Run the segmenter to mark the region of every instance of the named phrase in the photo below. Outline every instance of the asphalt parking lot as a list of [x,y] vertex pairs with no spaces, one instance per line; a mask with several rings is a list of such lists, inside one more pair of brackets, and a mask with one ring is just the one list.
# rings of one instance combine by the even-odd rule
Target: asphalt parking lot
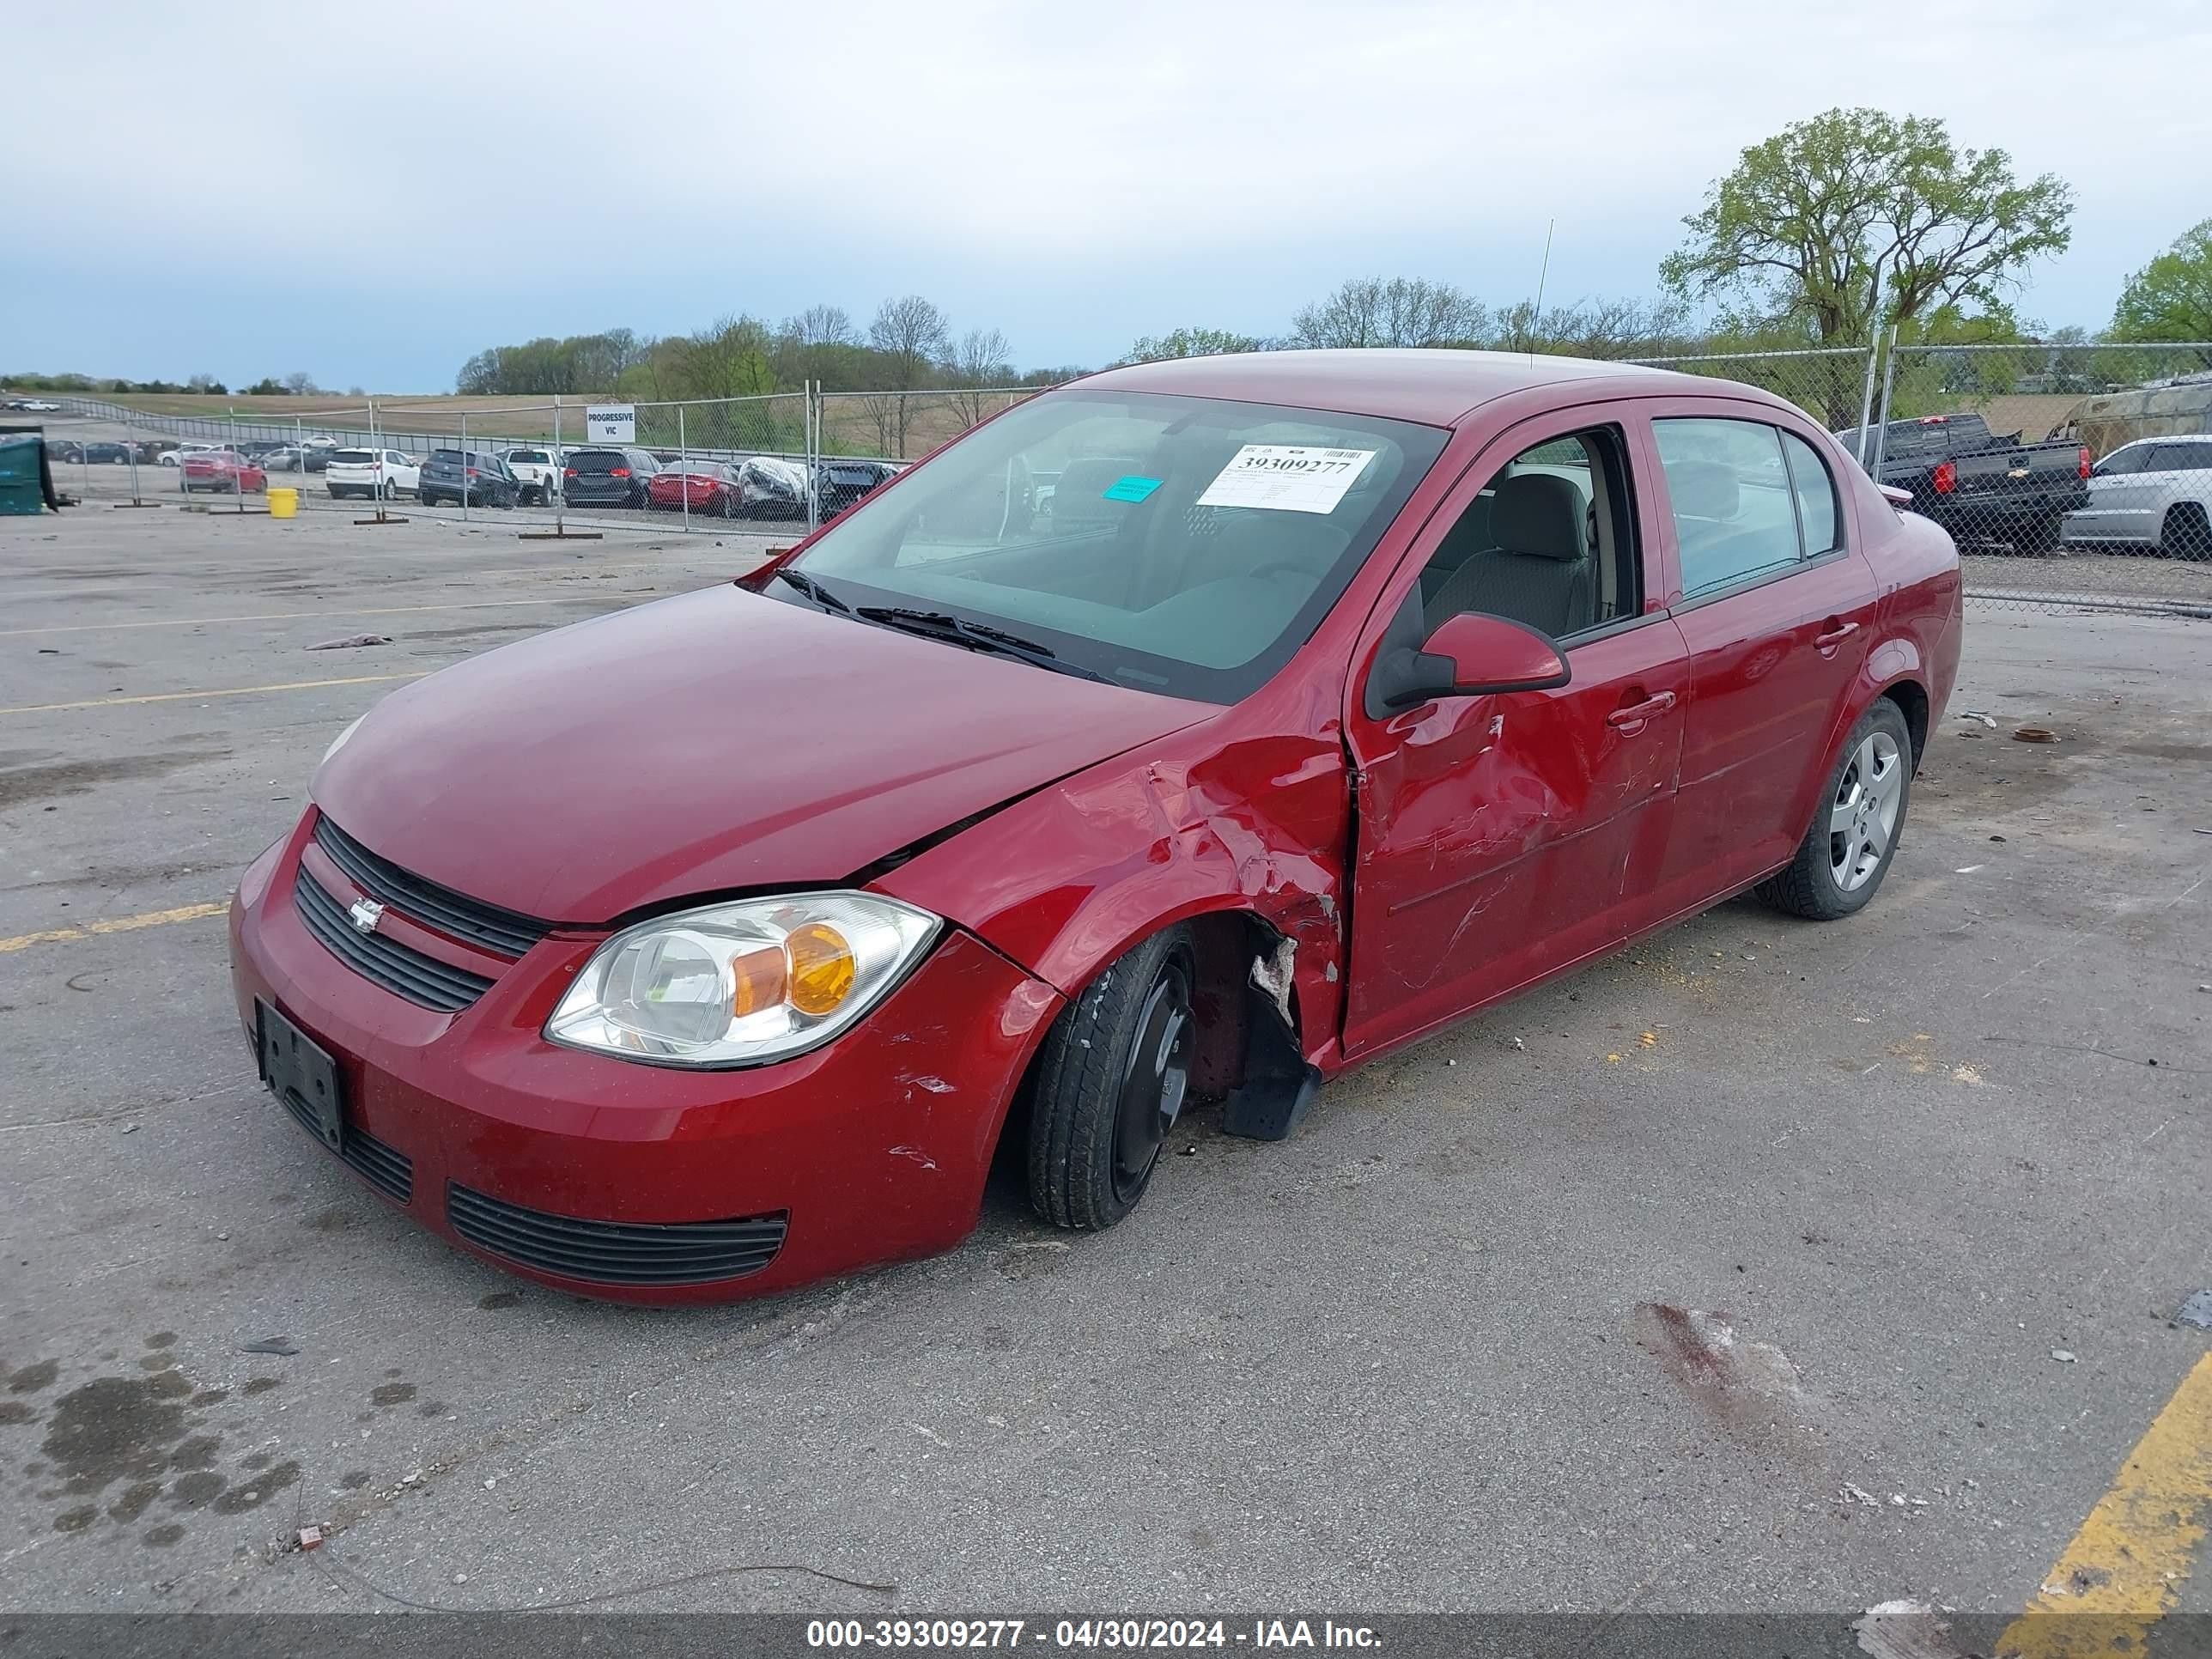
[[[0,524],[0,1136],[7,1176],[0,1377],[0,1605],[21,1611],[508,1608],[610,1595],[623,1609],[1209,1611],[1283,1607],[1852,1613],[1901,1596],[1998,1616],[2025,1607],[2212,1340],[2172,1316],[2211,1277],[2212,626],[1972,610],[1960,691],[1929,751],[1899,862],[1868,913],[1823,927],[1737,902],[1330,1086],[1294,1140],[1258,1145],[1191,1121],[1141,1209],[1103,1237],[1051,1233],[1002,1181],[969,1242],[948,1255],[719,1310],[639,1311],[549,1294],[463,1256],[395,1216],[262,1093],[230,1000],[221,914],[237,871],[301,813],[310,768],[341,726],[404,679],[527,634],[728,577],[769,544],[747,534],[523,543],[514,522],[385,526],[94,507]],[[2183,1607],[2212,1611],[2205,1570],[2172,1581]],[[282,1547],[307,1522],[330,1538],[312,1555]],[[390,644],[316,651],[318,643],[373,631]]]

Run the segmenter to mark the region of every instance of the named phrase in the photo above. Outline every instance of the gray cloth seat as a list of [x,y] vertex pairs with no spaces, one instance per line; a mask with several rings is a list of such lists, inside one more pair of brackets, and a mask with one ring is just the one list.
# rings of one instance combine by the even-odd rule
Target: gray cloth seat
[[1510,477],[1498,487],[1492,503],[1488,527],[1494,547],[1468,555],[1425,605],[1425,622],[1431,633],[1447,617],[1466,611],[1490,613],[1523,622],[1557,639],[1591,627],[1595,621],[1595,591],[1589,551],[1587,507],[1575,484],[1553,474],[1532,472]]

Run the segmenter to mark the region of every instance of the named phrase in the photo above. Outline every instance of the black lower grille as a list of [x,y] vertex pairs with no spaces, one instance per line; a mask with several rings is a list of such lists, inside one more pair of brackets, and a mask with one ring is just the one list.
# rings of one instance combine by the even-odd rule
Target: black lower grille
[[452,1182],[447,1188],[447,1216],[455,1231],[470,1243],[516,1263],[577,1280],[629,1286],[682,1285],[736,1279],[763,1270],[775,1259],[787,1234],[787,1217],[782,1214],[721,1221],[682,1224],[621,1224],[571,1218],[526,1209]]
[[[348,1127],[342,1158],[359,1176],[403,1206],[410,1200],[412,1187],[411,1159],[405,1154],[357,1128]],[[309,1109],[289,1093],[278,1095],[287,1110],[322,1144],[321,1133]]]
[[328,817],[319,816],[313,833],[316,843],[363,892],[415,920],[459,940],[501,955],[519,958],[549,932],[549,923],[456,892],[414,874],[370,851]]
[[333,954],[366,978],[403,998],[433,1010],[452,1013],[468,1007],[489,988],[492,980],[447,964],[375,932],[365,933],[355,927],[346,909],[303,869],[297,873],[295,903],[305,925]]

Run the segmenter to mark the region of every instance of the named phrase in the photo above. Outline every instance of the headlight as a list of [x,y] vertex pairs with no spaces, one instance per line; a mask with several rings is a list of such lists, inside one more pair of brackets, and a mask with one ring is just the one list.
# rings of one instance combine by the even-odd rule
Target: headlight
[[349,739],[364,719],[365,714],[348,724],[336,737],[325,752],[319,765],[328,762]]
[[860,893],[831,892],[736,902],[657,918],[610,938],[586,963],[543,1029],[552,1042],[654,1063],[699,1066],[732,1066],[787,1057],[827,1042],[881,1000],[925,950],[940,926],[938,917],[895,901]]

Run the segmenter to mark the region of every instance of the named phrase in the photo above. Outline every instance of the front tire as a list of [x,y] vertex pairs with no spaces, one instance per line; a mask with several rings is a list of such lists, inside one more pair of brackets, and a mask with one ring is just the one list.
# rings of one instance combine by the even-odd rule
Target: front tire
[[1899,706],[1885,697],[1876,700],[1856,724],[1832,771],[1811,826],[1790,865],[1759,885],[1757,895],[1784,912],[1814,920],[1836,920],[1864,908],[1878,890],[1893,859],[1905,825],[1913,762],[1910,729]]
[[1185,1103],[1196,1036],[1194,941],[1187,925],[1153,936],[1107,967],[1056,1019],[1043,1047],[1031,1109],[1028,1164],[1030,1200],[1038,1215],[1060,1228],[1091,1231],[1112,1226],[1133,1208],[1147,1188],[1164,1144]]

